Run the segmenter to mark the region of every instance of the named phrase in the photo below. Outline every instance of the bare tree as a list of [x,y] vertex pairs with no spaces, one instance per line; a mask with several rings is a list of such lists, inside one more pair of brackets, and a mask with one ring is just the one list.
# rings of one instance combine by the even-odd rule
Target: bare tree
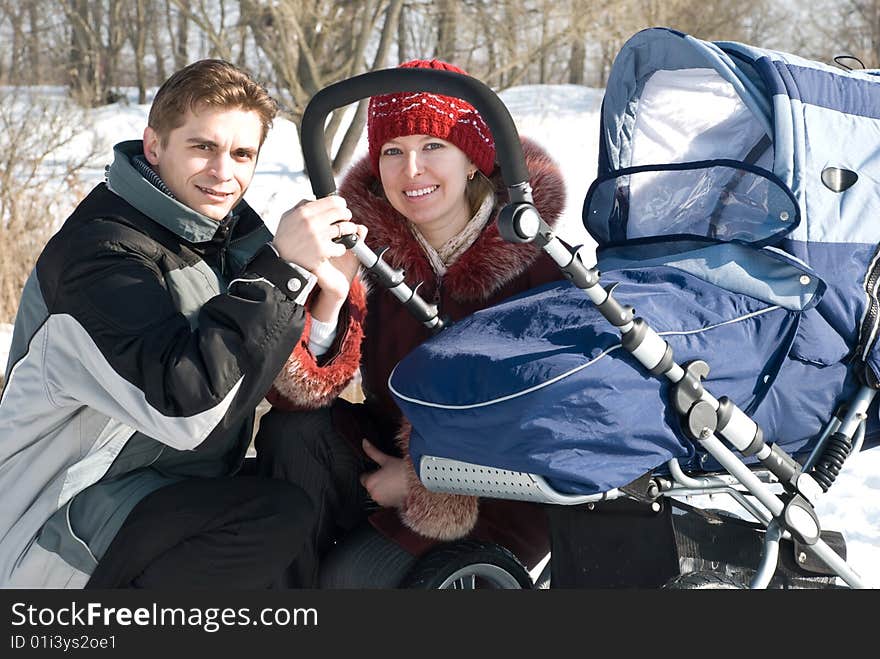
[[55,82],[51,77],[52,69],[57,62],[52,61],[52,44],[57,38],[58,31],[52,32],[52,21],[57,22],[57,10],[52,16],[52,9],[55,4],[52,0],[0,0],[0,35],[5,47],[0,50],[0,82],[13,85]]
[[176,34],[175,67],[180,68],[189,63],[189,51],[188,44],[190,27],[195,28],[203,39],[203,46],[198,57],[214,57],[236,62],[238,58],[237,47],[241,42],[239,33],[247,27],[241,22],[241,14],[244,10],[245,3],[232,0],[170,0],[178,14]]
[[61,5],[69,25],[70,32],[68,76],[72,97],[83,106],[94,107],[112,100],[111,92],[116,82],[115,75],[119,55],[125,40],[122,22],[123,3],[118,0],[62,0]]
[[[829,62],[837,55],[847,55],[856,57],[868,68],[880,68],[880,0],[844,0],[840,2],[832,2],[825,0],[820,6],[820,11],[804,16],[805,21],[820,38],[813,41],[818,47],[809,54],[814,57]],[[853,61],[851,65],[857,66]]]
[[459,28],[458,13],[459,3],[455,0],[440,0],[434,4],[437,12],[436,24],[437,28],[437,39],[436,56],[444,60],[455,60],[457,55],[456,50],[456,38]]
[[[366,121],[368,102],[365,98],[359,103],[355,114],[333,160],[333,168],[335,172],[341,171],[352,157],[360,135],[363,131]],[[393,0],[388,6],[379,44],[373,63],[372,69],[383,68],[392,42],[392,34],[396,31],[403,4],[402,0]]]
[[101,150],[93,141],[77,142],[77,148],[70,148],[74,139],[82,140],[83,111],[73,107],[64,99],[39,99],[26,89],[12,89],[0,94],[0,253],[4,254],[0,262],[0,322],[9,323],[14,318],[21,290],[39,252],[53,231],[55,223],[69,213],[85,192],[83,175],[87,166]]
[[[285,113],[299,126],[306,104],[317,91],[332,83],[376,67],[383,66],[397,30],[402,0],[370,0],[354,3],[337,0],[279,0],[271,4],[250,0],[241,0],[241,20],[249,26],[256,46],[271,68],[271,77],[281,97]],[[363,126],[363,108],[355,117],[342,141],[343,147],[334,161],[335,168],[343,167]],[[344,109],[333,113],[325,132],[328,150],[343,123]],[[379,41],[370,63],[367,55],[378,29]]]
[[150,31],[149,17],[153,16],[151,0],[134,0],[125,6],[122,16],[126,35],[133,50],[135,74],[138,91],[138,104],[146,104],[146,80],[145,61],[147,38]]
[[179,10],[179,5],[173,0],[165,0],[165,13],[166,29],[170,40],[171,50],[173,54],[173,63],[175,70],[182,68],[188,63],[189,20],[186,11]]

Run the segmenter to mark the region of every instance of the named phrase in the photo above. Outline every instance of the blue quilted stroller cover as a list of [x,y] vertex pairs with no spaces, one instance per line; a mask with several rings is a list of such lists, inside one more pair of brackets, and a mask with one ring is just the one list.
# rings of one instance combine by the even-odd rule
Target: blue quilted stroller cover
[[[614,62],[603,101],[598,176],[584,201],[584,224],[598,243],[597,257],[603,283],[615,285],[615,298],[629,305],[672,345],[679,363],[701,358],[711,365],[706,387],[733,400],[763,428],[768,441],[803,456],[837,404],[861,382],[880,383],[880,356],[877,349],[880,212],[880,79],[869,72],[847,72],[786,54],[728,42],[710,43],[659,27],[639,33],[627,42]],[[620,346],[619,333],[602,317],[582,291],[565,282],[536,289],[460,321],[415,350],[398,365],[388,384],[413,427],[410,449],[416,467],[424,454],[545,476],[561,493],[592,494],[620,487],[676,458],[689,469],[714,469],[716,464],[683,435],[668,400],[668,385],[652,377]],[[865,446],[876,443],[878,423],[871,418]]]

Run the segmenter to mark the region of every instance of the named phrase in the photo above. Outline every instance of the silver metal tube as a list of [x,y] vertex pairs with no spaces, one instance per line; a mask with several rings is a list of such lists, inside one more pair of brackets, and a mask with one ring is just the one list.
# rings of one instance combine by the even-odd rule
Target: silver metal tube
[[850,402],[848,410],[842,421],[838,432],[842,433],[848,437],[852,438],[859,425],[866,417],[867,411],[877,391],[867,387],[862,386]]
[[826,424],[823,429],[812,452],[803,467],[803,471],[809,473],[821,456],[828,438],[831,434],[835,432],[839,429],[841,421],[838,417],[832,416]]
[[[663,492],[665,496],[702,496],[718,494],[727,494],[732,498],[755,518],[765,526],[769,525],[773,517],[765,509],[761,508],[754,502],[748,499],[746,495],[734,487],[741,484],[734,476],[708,476],[693,478],[684,473],[677,461],[671,460],[668,465],[676,485]],[[751,473],[762,483],[772,483],[772,475],[768,472],[763,472],[766,479],[762,479],[760,474]],[[678,483],[684,486],[679,488]]]
[[849,585],[854,588],[859,588],[880,587],[880,584],[869,585],[831,548],[824,541],[820,540],[810,548],[829,567],[834,571]]
[[857,430],[855,436],[853,440],[853,445],[851,455],[857,455],[861,450],[862,446],[864,442],[866,430],[866,421],[863,421]]
[[712,456],[730,473],[740,481],[752,495],[766,507],[773,517],[777,517],[781,515],[784,508],[782,501],[775,495],[769,492],[763,484],[742,461],[738,459],[732,451],[725,446],[717,436],[712,434],[706,438],[701,438],[701,443]]
[[379,259],[378,255],[369,248],[364,241],[358,240],[350,249],[356,256],[361,263],[367,268],[371,268],[377,263]]
[[711,481],[711,477],[694,478],[685,474],[677,460],[673,459],[668,461],[667,465],[674,480],[686,486],[695,488],[706,487],[712,487],[715,485]]
[[672,367],[665,373],[666,378],[674,383],[678,382],[684,377],[685,373],[684,369],[675,362]]
[[563,268],[569,265],[572,261],[574,257],[571,251],[559,240],[551,234],[551,238],[549,242],[543,246],[544,251],[548,254],[559,267]]
[[755,437],[757,430],[757,424],[737,406],[733,406],[731,416],[728,423],[720,434],[736,448],[741,452],[746,450],[751,444]]
[[764,543],[764,550],[761,562],[750,584],[750,588],[755,589],[766,589],[770,582],[778,566],[779,547],[781,539],[783,535],[783,531],[778,522],[774,519],[769,525],[766,531]]
[[[746,465],[741,462],[716,436],[712,436],[703,440],[703,444],[706,448],[722,465],[729,472],[742,482],[745,487],[766,507],[775,518],[780,517],[785,506],[780,499],[771,493],[767,492],[759,479],[753,475]],[[833,570],[850,586],[856,588],[863,588],[867,587],[861,577],[822,540],[818,540],[811,548],[822,561]]]
[[756,520],[766,527],[772,522],[772,517],[762,508],[755,502],[750,500],[744,493],[730,486],[719,486],[711,489],[703,488],[684,488],[674,487],[663,493],[664,496],[673,497],[704,496],[722,494],[728,495]]
[[646,326],[646,332],[640,344],[631,351],[632,355],[643,365],[650,370],[657,366],[661,361],[666,351],[667,345],[666,341],[661,337],[650,327]]

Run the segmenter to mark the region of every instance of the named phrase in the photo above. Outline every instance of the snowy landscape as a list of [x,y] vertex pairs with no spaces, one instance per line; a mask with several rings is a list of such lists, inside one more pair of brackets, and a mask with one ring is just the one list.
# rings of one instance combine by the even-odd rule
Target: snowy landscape
[[[572,243],[592,244],[581,223],[581,207],[586,192],[596,173],[601,91],[573,85],[545,85],[510,88],[500,94],[515,120],[520,133],[541,143],[557,160],[566,178],[568,195],[566,207],[557,230],[561,237]],[[817,506],[823,528],[841,531],[846,536],[849,560],[854,569],[874,587],[880,587],[880,449],[874,449],[848,460],[837,482]],[[309,182],[303,171],[303,164],[295,127],[289,121],[277,119],[262,150],[255,180],[245,198],[264,218],[270,229],[274,229],[281,213],[303,198],[312,196]],[[74,141],[68,148],[77,150],[94,138],[101,146],[104,159],[94,163],[88,174],[94,184],[103,179],[104,165],[110,162],[112,145],[117,141],[140,138],[145,125],[149,106],[123,102],[92,110],[79,140]],[[0,325],[0,365],[5,365],[12,331],[10,325]],[[366,140],[363,136],[356,157],[366,153]],[[718,508],[725,504],[721,501],[711,501],[711,507]]]

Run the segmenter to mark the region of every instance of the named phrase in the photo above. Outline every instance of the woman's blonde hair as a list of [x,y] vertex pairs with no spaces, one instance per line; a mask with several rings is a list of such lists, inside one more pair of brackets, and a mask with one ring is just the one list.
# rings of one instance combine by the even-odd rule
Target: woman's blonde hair
[[495,192],[495,186],[491,180],[483,174],[480,170],[476,170],[474,177],[467,182],[465,193],[472,218],[477,213],[487,195]]

